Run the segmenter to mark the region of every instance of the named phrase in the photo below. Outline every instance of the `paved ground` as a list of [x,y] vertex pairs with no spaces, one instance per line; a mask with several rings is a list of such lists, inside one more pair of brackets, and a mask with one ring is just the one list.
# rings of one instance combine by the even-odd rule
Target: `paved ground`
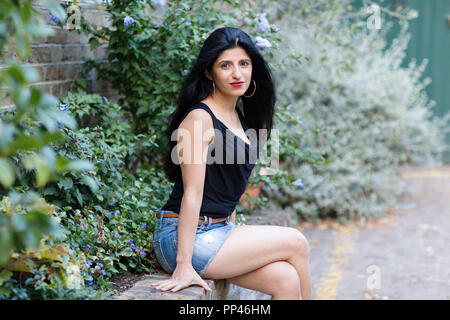
[[314,299],[400,299],[404,300],[429,299],[450,299],[450,205],[450,167],[439,167],[417,168],[407,167],[401,177],[405,184],[405,195],[399,198],[395,212],[373,222],[342,227],[331,228],[323,230],[315,229],[303,229],[304,233],[310,240],[312,246],[311,261]]
[[[349,300],[383,299],[387,300],[450,299],[450,167],[437,167],[420,168],[406,167],[401,179],[405,184],[405,194],[400,197],[392,213],[380,219],[364,223],[360,222],[346,226],[340,226],[336,223],[322,223],[317,227],[312,228],[302,224],[300,228],[311,243],[311,264],[313,288],[313,299],[321,300],[326,299]],[[270,297],[255,291],[244,289],[237,289],[232,286],[228,299],[269,299]]]

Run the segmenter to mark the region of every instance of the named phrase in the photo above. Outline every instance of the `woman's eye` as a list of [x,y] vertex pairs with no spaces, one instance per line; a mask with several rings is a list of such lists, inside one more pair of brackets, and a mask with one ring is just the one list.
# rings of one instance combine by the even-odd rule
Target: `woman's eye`
[[222,64],[223,69],[224,68],[228,67],[228,64],[224,63],[226,64]]
[[246,66],[249,65],[248,61],[244,61],[243,63],[242,61],[242,65]]

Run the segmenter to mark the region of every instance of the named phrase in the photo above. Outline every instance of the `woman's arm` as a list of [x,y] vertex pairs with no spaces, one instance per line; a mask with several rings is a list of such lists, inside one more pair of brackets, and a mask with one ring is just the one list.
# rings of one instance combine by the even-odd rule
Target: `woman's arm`
[[[180,163],[183,182],[183,195],[179,214],[178,225],[178,240],[176,262],[176,267],[172,275],[171,279],[160,281],[155,283],[155,288],[163,291],[170,290],[174,292],[184,288],[193,284],[197,284],[209,291],[211,290],[207,284],[198,274],[192,266],[192,257],[194,244],[203,194],[204,183],[206,171],[207,149],[212,139],[207,137],[207,134],[214,136],[213,124],[211,116],[204,109],[193,109],[180,124],[178,130],[177,147]],[[212,129],[211,131],[207,132],[208,129]]]
[[178,138],[183,186],[184,191],[179,214],[178,229],[178,239],[177,264],[191,264],[193,249],[203,195],[204,183],[206,171],[207,152],[203,152],[207,149],[211,139],[203,139],[205,132],[209,129],[214,129],[211,117],[207,111],[200,109],[193,109],[180,124]]
[[193,246],[195,239],[197,225],[198,223],[200,207],[202,200],[202,194],[187,191],[184,194],[181,202],[181,206],[178,223],[178,246],[176,259],[177,265],[186,264],[191,264],[193,251]]
[[235,224],[236,213],[236,209],[235,209],[230,217],[230,221],[234,224]]

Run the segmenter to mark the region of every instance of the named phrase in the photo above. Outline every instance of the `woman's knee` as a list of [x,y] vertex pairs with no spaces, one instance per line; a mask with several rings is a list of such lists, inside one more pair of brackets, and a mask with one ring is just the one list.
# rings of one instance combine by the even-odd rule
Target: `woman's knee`
[[290,240],[291,248],[296,255],[300,255],[305,257],[309,257],[310,251],[310,245],[307,239],[298,229],[292,228],[289,227],[290,235]]

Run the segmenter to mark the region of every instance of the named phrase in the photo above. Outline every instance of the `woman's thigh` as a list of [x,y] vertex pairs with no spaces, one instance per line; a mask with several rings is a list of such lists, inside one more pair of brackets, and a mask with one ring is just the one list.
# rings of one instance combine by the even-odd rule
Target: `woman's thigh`
[[289,263],[285,261],[277,261],[268,264],[253,271],[228,279],[230,283],[232,283],[241,287],[262,292],[266,294],[273,295],[277,293],[289,291],[289,293],[296,292],[300,293],[300,283],[296,269]]
[[205,271],[202,275],[203,278],[216,279],[226,279],[238,276],[249,272],[276,261],[284,261],[289,259],[296,251],[307,250],[308,243],[306,239],[300,231],[296,229],[288,227],[261,225],[242,225],[233,229]]

